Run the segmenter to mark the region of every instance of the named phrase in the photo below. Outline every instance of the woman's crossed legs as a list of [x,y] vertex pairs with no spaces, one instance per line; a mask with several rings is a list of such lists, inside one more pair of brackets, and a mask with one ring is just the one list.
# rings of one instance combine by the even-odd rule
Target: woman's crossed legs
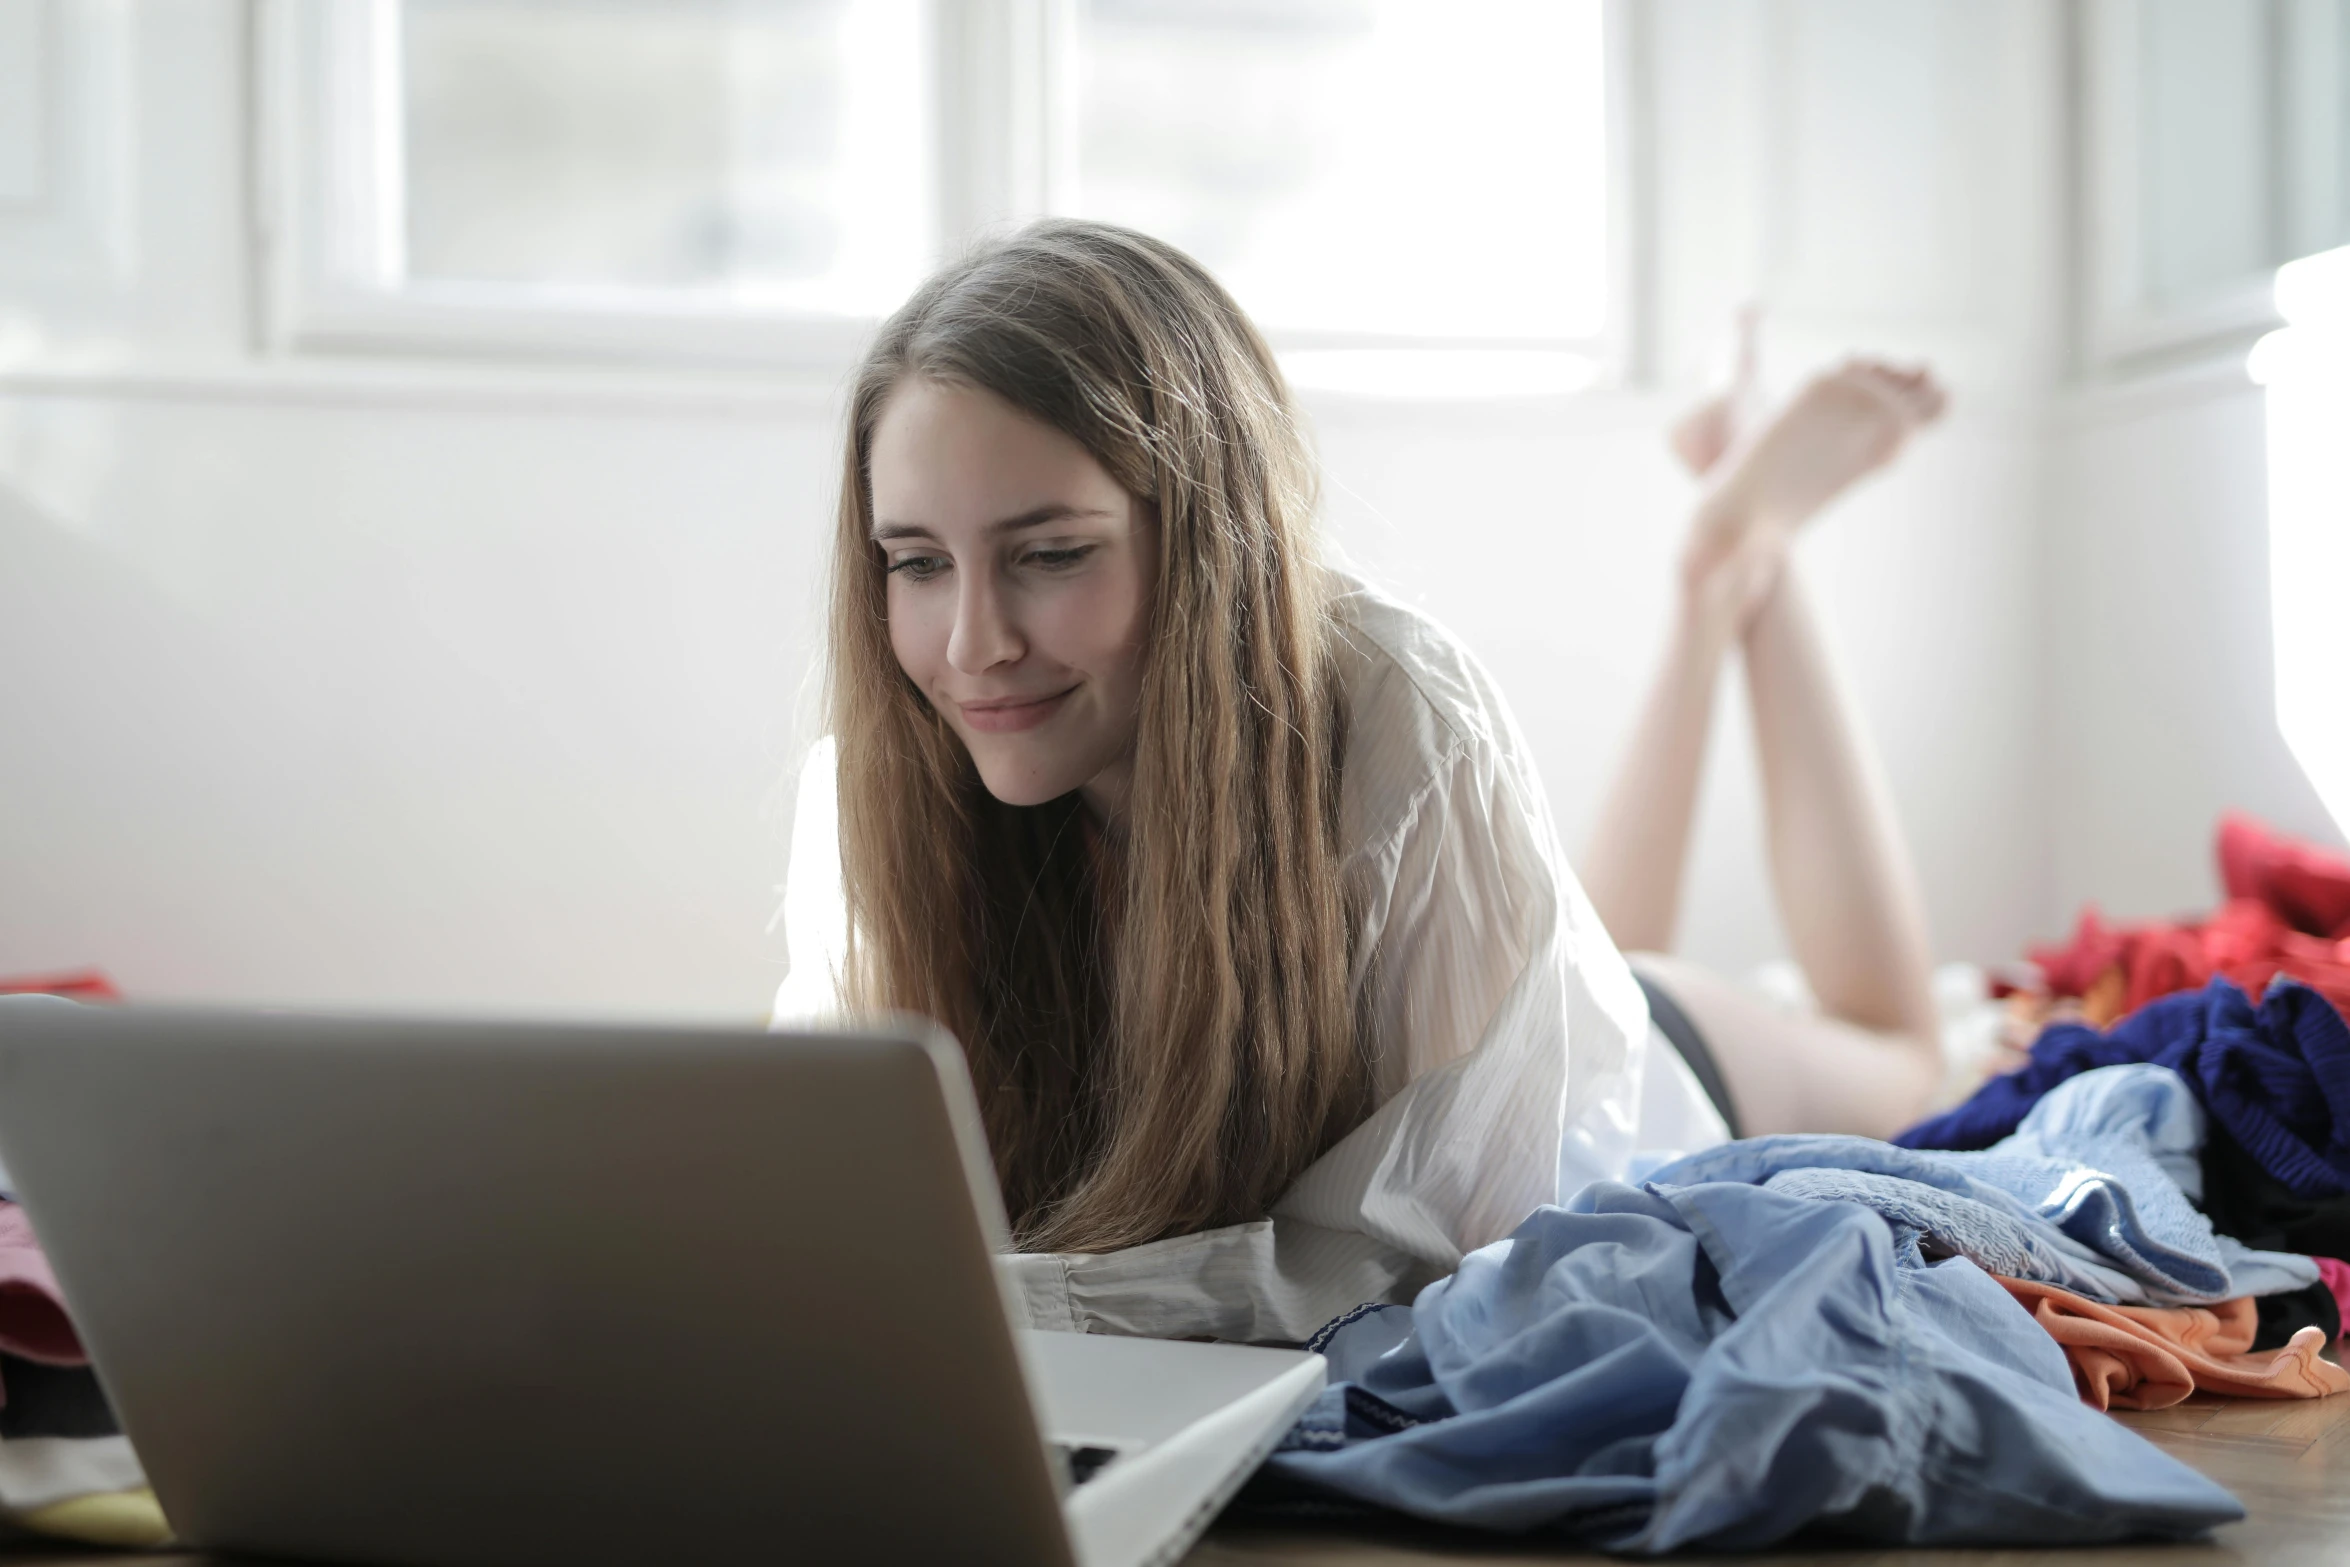
[[[1872,751],[1827,652],[1788,550],[1797,529],[1858,479],[1893,460],[1912,432],[1940,415],[1944,393],[1926,372],[1857,359],[1817,377],[1757,430],[1737,427],[1753,358],[1742,352],[1740,386],[1679,425],[1674,447],[1709,483],[1684,552],[1674,630],[1582,865],[1584,884],[1612,935],[1639,971],[1678,1002],[1714,1054],[1747,1135],[1806,1130],[1887,1136],[1919,1115],[1941,1076],[1941,1058],[1924,915],[1914,869]],[[1720,665],[1734,646],[1740,653],[1762,781],[1768,852],[1777,904],[1820,1011],[1794,1012],[1671,952]]]

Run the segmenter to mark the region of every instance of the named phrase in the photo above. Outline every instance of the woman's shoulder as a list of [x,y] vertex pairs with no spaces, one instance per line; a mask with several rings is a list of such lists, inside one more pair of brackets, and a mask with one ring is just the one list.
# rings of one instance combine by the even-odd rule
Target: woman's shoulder
[[1409,823],[1429,794],[1467,769],[1480,775],[1519,770],[1523,742],[1492,679],[1462,642],[1435,620],[1348,573],[1338,572],[1332,609],[1338,630],[1340,680],[1347,699],[1348,729],[1342,776],[1342,829],[1350,853],[1375,846]]

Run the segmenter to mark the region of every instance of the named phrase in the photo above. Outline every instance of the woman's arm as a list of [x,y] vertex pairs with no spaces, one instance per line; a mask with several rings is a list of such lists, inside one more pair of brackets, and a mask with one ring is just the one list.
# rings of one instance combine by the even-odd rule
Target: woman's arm
[[1568,1126],[1598,1109],[1636,1121],[1637,1078],[1625,1070],[1646,1044],[1647,1014],[1638,988],[1567,868],[1522,744],[1504,719],[1488,742],[1465,747],[1449,762],[1396,837],[1357,869],[1372,886],[1363,939],[1371,951],[1358,1003],[1392,1096],[1300,1179],[1274,1210],[1328,1227],[1361,1230],[1441,1267],[1509,1232],[1536,1206],[1557,1201],[1561,1146]]

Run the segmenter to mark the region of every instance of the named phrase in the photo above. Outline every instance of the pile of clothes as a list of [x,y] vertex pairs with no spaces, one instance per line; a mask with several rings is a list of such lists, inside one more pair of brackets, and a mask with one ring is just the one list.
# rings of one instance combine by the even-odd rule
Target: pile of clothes
[[2275,832],[2249,815],[2229,813],[2221,818],[2214,848],[2226,900],[2204,919],[2108,925],[2094,905],[2085,908],[2069,941],[2029,948],[2032,977],[2000,986],[2030,1024],[2073,1016],[2093,1027],[2107,1027],[2164,995],[2201,988],[2215,977],[2226,977],[2257,1001],[2274,975],[2293,977],[2324,995],[2337,1009],[2350,1011],[2350,857]]
[[2317,1256],[2326,1284],[2260,1300],[2254,1346],[2272,1348],[2306,1325],[2338,1338],[2343,1324],[2350,1251],[2350,1052],[2342,1046],[2341,1010],[2350,1009],[2350,856],[2277,833],[2247,815],[2229,814],[2220,822],[2214,847],[2227,901],[2207,919],[2108,926],[2089,908],[2069,943],[2031,949],[2032,979],[2006,988],[2010,1009],[2037,1035],[2023,1069],[1993,1080],[1965,1104],[1904,1133],[1900,1142],[1918,1148],[1981,1148],[2008,1134],[2038,1097],[2073,1073],[2119,1062],[2152,1061],[2181,1071],[2217,1124],[2201,1160],[2202,1204],[2216,1230],[2253,1246]]
[[[0,1521],[21,1530],[88,1543],[132,1547],[167,1544],[171,1533],[129,1443],[111,1410],[63,1303],[56,1279],[22,1208],[12,1200],[6,1171],[0,1168]],[[121,995],[105,974],[86,972],[0,979],[0,995],[49,994],[85,1002],[119,1002]]]
[[54,1276],[20,1206],[0,1196],[0,1519],[33,1532],[90,1543],[143,1547],[166,1543],[170,1533],[127,1439],[122,1435],[64,1307]]
[[2259,1006],[2225,976],[2099,1033],[2082,1025],[2050,1030],[2025,1069],[1891,1144],[1843,1136],[1775,1136],[1736,1142],[1664,1165],[1637,1184],[1594,1183],[1401,1306],[1365,1306],[1322,1331],[1333,1384],[1253,1483],[1245,1505],[1274,1513],[1389,1512],[1630,1552],[1758,1548],[1820,1533],[1900,1545],[2054,1544],[2188,1536],[2243,1515],[2228,1492],[2098,1412],[2113,1407],[2161,1408],[2199,1390],[2285,1399],[2350,1391],[2350,1374],[2319,1353],[2341,1328],[2350,1250],[2350,1030],[2322,995],[2294,981],[2269,984]]

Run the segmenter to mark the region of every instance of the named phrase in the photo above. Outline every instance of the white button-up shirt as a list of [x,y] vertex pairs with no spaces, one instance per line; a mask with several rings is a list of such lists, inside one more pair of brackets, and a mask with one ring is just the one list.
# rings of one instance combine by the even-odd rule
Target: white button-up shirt
[[[1022,1254],[1004,1264],[1031,1327],[1294,1342],[1363,1300],[1402,1299],[1542,1206],[1596,1178],[1622,1178],[1635,1152],[1680,1152],[1723,1141],[1727,1130],[1678,1054],[1653,1030],[1642,993],[1566,863],[1524,741],[1492,681],[1451,635],[1417,612],[1348,580],[1337,605],[1349,723],[1340,789],[1344,870],[1360,921],[1351,985],[1369,1032],[1377,1109],[1298,1177],[1264,1220],[1105,1254]],[[844,944],[830,742],[813,752],[801,786],[784,912],[793,969],[776,998],[778,1024],[834,1011],[833,979]]]

